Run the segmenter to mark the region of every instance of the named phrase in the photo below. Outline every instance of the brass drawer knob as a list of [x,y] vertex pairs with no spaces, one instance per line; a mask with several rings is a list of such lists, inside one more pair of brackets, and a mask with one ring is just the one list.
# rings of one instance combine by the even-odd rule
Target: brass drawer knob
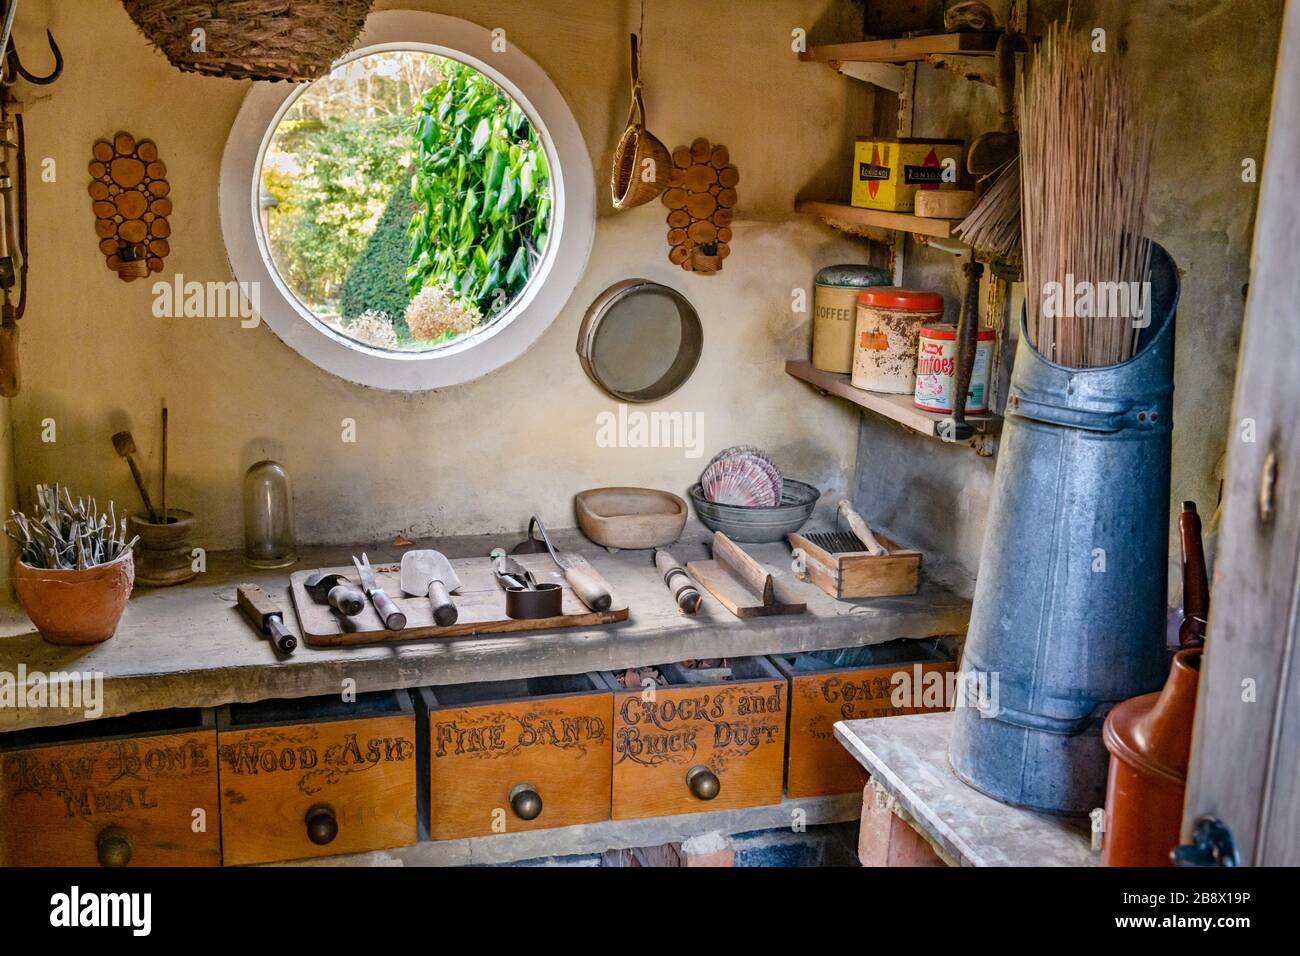
[[338,833],[338,822],[332,808],[326,805],[315,805],[308,810],[305,819],[308,838],[316,845],[326,845],[333,841]]
[[535,819],[541,814],[543,807],[542,799],[534,786],[527,783],[521,783],[514,786],[509,793],[509,799],[512,809],[516,816],[523,820],[528,821]]
[[131,843],[127,831],[119,827],[111,826],[104,829],[98,834],[96,844],[98,861],[101,866],[108,867],[123,867],[129,864],[132,853]]
[[688,770],[686,777],[687,786],[696,798],[706,801],[714,799],[720,791],[720,781],[716,774],[704,765],[695,765]]

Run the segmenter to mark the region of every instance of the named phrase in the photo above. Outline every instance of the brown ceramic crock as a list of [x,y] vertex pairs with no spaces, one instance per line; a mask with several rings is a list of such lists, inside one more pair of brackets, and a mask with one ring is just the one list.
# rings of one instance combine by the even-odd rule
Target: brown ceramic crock
[[1179,842],[1202,650],[1193,647],[1176,653],[1166,684],[1161,691],[1129,699],[1114,707],[1105,720],[1102,736],[1111,755],[1106,798],[1102,864],[1106,866],[1169,866],[1171,851]]
[[82,570],[50,569],[34,568],[18,560],[15,570],[15,589],[19,602],[44,640],[54,644],[81,645],[102,642],[113,636],[131,593],[134,579],[134,561],[130,551],[114,561]]
[[128,534],[139,538],[135,546],[136,583],[143,586],[157,587],[170,586],[191,580],[198,574],[193,565],[193,551],[194,515],[189,511],[169,508],[166,523],[149,522],[147,513],[136,513],[128,517]]

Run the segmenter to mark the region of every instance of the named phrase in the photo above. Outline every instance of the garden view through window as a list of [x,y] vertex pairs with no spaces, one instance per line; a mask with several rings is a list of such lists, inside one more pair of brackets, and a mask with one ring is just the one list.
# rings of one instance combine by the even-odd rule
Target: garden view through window
[[355,342],[390,351],[424,351],[443,347],[497,320],[525,288],[545,249],[552,211],[551,179],[543,142],[518,103],[484,74],[455,60],[420,51],[402,50],[365,54],[306,87],[280,119],[267,145],[260,170],[260,221],[272,263],[287,288],[318,320]]

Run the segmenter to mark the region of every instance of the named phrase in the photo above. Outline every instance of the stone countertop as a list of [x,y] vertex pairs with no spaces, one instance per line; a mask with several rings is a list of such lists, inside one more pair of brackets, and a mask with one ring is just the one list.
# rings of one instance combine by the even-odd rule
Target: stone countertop
[[838,739],[871,775],[870,787],[884,796],[886,805],[916,829],[951,866],[1097,866],[1101,855],[1091,850],[1089,821],[1055,816],[1006,805],[981,793],[961,781],[950,768],[947,754],[951,712],[837,722],[834,729]]
[[[17,609],[0,612],[0,731],[85,720],[84,707],[28,706],[27,695],[18,707],[2,693],[7,679],[11,692],[23,667],[26,687],[50,674],[73,672],[103,674],[102,717],[170,707],[193,707],[340,692],[349,678],[360,692],[428,685],[563,674],[658,664],[688,659],[779,653],[965,633],[970,601],[924,576],[918,595],[837,602],[811,583],[793,582],[809,606],[807,613],[739,621],[708,594],[698,616],[681,614],[653,565],[650,551],[604,551],[571,530],[553,533],[557,547],[584,555],[630,608],[629,620],[618,624],[317,650],[302,644],[288,661],[278,661],[268,642],[251,629],[235,606],[235,586],[249,581],[261,585],[284,609],[287,629],[298,632],[287,589],[290,571],[349,564],[353,549],[341,547],[304,548],[297,566],[271,573],[249,571],[238,552],[209,552],[206,571],[190,583],[169,588],[141,588],[133,595],[115,636],[99,646],[65,647],[44,643]],[[494,545],[510,546],[522,534],[447,538],[423,541],[416,546],[437,548],[453,558],[485,555]],[[693,521],[670,550],[681,563],[706,557],[709,533]],[[745,546],[755,557],[777,569],[789,569],[789,549],[784,543]],[[406,548],[385,544],[363,546],[374,564],[397,562]]]

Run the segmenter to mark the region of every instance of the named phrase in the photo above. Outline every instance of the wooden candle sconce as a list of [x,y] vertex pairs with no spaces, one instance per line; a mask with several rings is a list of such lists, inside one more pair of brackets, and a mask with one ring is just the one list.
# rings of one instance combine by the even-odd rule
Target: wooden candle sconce
[[112,141],[100,140],[93,145],[89,187],[100,251],[106,256],[106,265],[127,282],[162,271],[166,256],[170,253],[168,217],[173,209],[165,165],[159,160],[157,146],[150,140],[137,140],[128,133],[118,132]]
[[689,146],[680,146],[672,151],[673,168],[668,188],[660,199],[670,211],[667,218],[670,261],[688,271],[710,275],[720,270],[724,261],[729,255],[739,176],[737,168],[730,163],[729,152],[725,146],[711,144],[706,138],[698,138]]

